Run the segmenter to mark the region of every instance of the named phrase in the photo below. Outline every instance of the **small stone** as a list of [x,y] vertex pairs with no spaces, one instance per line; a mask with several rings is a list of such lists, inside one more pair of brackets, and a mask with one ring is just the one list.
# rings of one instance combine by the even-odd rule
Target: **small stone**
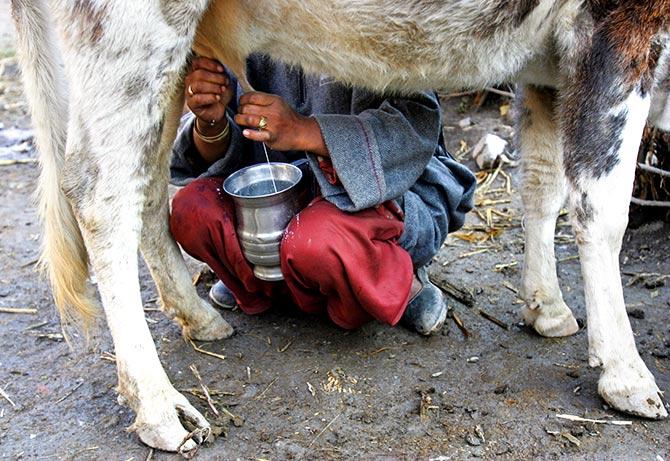
[[480,446],[482,442],[480,438],[473,434],[467,434],[465,438],[466,443],[471,446],[475,447]]
[[648,289],[654,289],[659,288],[665,286],[665,281],[664,277],[659,277],[659,278],[647,280],[644,283],[644,287]]
[[505,394],[507,391],[509,387],[507,384],[503,384],[498,386],[497,386],[494,391],[494,394],[499,395]]
[[458,122],[458,126],[462,129],[464,129],[471,126],[472,125],[472,121],[470,117],[466,117]]
[[657,358],[666,358],[670,357],[670,353],[669,353],[666,351],[661,351],[657,349],[656,349],[650,354],[653,356]]
[[474,447],[471,451],[471,456],[475,458],[484,458],[486,454],[484,447],[478,446],[480,447]]
[[629,312],[628,311],[628,316],[637,319],[644,319],[645,317],[645,312],[641,309],[634,309]]
[[500,456],[507,453],[511,453],[513,451],[511,446],[506,443],[504,443],[496,449],[495,454],[495,455]]
[[571,434],[576,437],[580,437],[584,435],[586,431],[584,427],[585,426],[576,426],[578,427],[571,428],[570,431]]
[[571,370],[566,373],[569,377],[576,379],[580,377],[580,375],[578,370]]
[[477,408],[464,407],[464,412],[468,414],[471,418],[475,419],[475,413],[479,412]]
[[498,159],[504,153],[508,143],[503,139],[496,135],[491,134],[487,134],[477,143],[473,150],[472,156],[479,169],[487,169],[492,167]]
[[468,363],[477,363],[479,361],[479,357],[477,356],[472,356],[465,361]]
[[17,79],[20,74],[19,66],[15,58],[8,58],[0,60],[0,79],[6,80],[10,80]]

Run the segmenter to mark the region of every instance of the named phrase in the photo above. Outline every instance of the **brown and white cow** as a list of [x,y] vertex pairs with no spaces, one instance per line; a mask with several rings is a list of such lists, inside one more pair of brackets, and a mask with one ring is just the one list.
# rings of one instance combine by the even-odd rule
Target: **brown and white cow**
[[[602,367],[598,393],[618,410],[652,418],[667,416],[656,383],[638,354],[625,308],[618,264],[641,133],[650,109],[651,94],[660,69],[666,66],[670,0],[212,0],[12,0],[25,86],[37,132],[42,170],[39,187],[41,213],[45,228],[43,258],[47,264],[55,298],[65,321],[93,318],[96,302],[88,281],[89,265],[93,267],[116,351],[120,398],[138,414],[133,426],[143,441],[154,447],[191,454],[208,432],[209,424],[170,383],[160,363],[141,308],[136,252],[139,246],[157,284],[165,311],[180,323],[186,336],[203,340],[226,338],[233,331],[218,313],[196,295],[178,248],[168,232],[168,162],[182,104],[184,70],[191,51],[217,58],[240,74],[247,54],[260,51],[313,72],[330,75],[345,82],[377,90],[408,92],[426,89],[478,88],[499,82],[516,82],[522,89],[518,144],[523,154],[526,251],[523,275],[524,317],[542,336],[568,336],[577,330],[575,319],[563,300],[556,276],[553,237],[556,219],[564,200],[568,201],[579,246],[587,308],[590,364]],[[654,114],[669,129],[666,101],[655,106]],[[180,423],[182,416],[201,429],[189,434]]]

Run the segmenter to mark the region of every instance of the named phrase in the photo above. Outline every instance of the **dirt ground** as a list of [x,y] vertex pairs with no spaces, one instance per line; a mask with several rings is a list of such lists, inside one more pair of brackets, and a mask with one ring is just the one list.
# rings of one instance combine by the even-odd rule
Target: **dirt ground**
[[[226,434],[200,449],[198,460],[323,459],[435,460],[486,459],[613,459],[670,460],[670,422],[635,419],[608,409],[596,393],[599,372],[587,366],[587,336],[584,328],[568,339],[543,339],[519,323],[519,303],[513,291],[519,286],[523,247],[519,194],[507,195],[505,175],[500,174],[487,193],[480,195],[480,216],[473,212],[460,236],[451,237],[430,268],[433,276],[471,291],[476,302],[471,308],[449,298],[450,305],[469,333],[467,337],[451,317],[440,335],[425,339],[405,329],[371,324],[356,332],[343,332],[322,319],[284,311],[250,318],[237,311],[222,313],[238,332],[231,339],[199,346],[225,356],[224,360],[199,353],[181,339],[178,328],[156,310],[156,291],[146,269],[142,265],[142,294],[159,355],[174,385],[215,423],[206,403],[198,397],[198,383],[188,366],[195,363],[219,408],[225,408],[239,418],[218,423]],[[29,129],[27,109],[11,67],[7,65],[0,87],[0,307],[37,308],[36,314],[0,314],[0,388],[7,396],[0,396],[0,459],[51,460],[179,460],[179,456],[153,452],[125,430],[134,416],[116,403],[116,377],[110,337],[104,327],[94,338],[95,346],[71,349],[63,341],[47,284],[35,273],[39,230],[32,197],[38,173],[29,133],[13,129]],[[656,276],[636,277],[640,273],[670,274],[670,226],[652,222],[627,233],[621,258],[626,300],[640,351],[662,390],[670,392],[670,287]],[[445,133],[450,151],[463,154],[485,133],[496,132],[509,141],[513,135],[509,116],[500,117],[499,106],[506,101],[492,97],[477,111],[470,96],[445,99]],[[585,317],[580,271],[574,241],[564,216],[557,230],[558,271],[565,298],[580,320]],[[628,426],[569,423],[555,417],[560,413],[633,422]],[[11,57],[11,34],[5,33],[7,0],[0,0],[1,53]],[[519,168],[506,167],[514,191],[518,188]],[[506,330],[479,315],[480,308],[504,323]],[[457,122],[469,116],[474,124],[463,130]],[[198,262],[188,260],[194,274],[200,270]],[[201,283],[198,288],[204,297],[208,283]],[[8,165],[3,160],[28,161]]]

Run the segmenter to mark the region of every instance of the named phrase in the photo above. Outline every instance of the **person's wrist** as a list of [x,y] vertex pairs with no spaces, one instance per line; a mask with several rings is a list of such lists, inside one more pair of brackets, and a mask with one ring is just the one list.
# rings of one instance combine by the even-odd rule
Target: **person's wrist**
[[210,121],[206,121],[196,116],[195,123],[195,129],[205,136],[210,137],[215,136],[221,133],[225,129],[229,122],[226,116],[224,115],[221,120],[217,121],[213,123]]
[[324,152],[324,143],[319,125],[316,119],[310,116],[302,116],[300,125],[302,127],[299,131],[300,135],[297,142],[300,146],[300,150],[322,155]]
[[201,119],[196,119],[194,125],[193,133],[196,139],[198,139],[207,144],[219,144],[226,141],[229,137],[230,128],[230,124],[226,118],[225,123],[222,128],[218,127],[216,122],[209,125],[211,129],[217,128],[218,129],[211,134],[204,132],[200,123]]

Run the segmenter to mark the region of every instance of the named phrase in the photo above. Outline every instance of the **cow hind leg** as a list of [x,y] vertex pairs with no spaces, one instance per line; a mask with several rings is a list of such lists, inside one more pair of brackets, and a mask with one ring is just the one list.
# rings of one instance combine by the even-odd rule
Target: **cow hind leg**
[[[623,85],[608,85],[595,91],[577,87],[566,99],[564,109],[566,120],[565,168],[569,183],[569,200],[581,263],[588,321],[589,365],[603,367],[598,386],[599,393],[607,403],[619,410],[648,418],[660,418],[668,416],[653,376],[640,357],[626,312],[619,270],[619,254],[628,219],[628,213],[638,148],[649,107],[649,95],[639,85],[620,94]],[[610,72],[605,78],[611,78],[615,70],[592,67],[593,72]],[[599,77],[591,75],[587,80],[593,85]]]
[[192,283],[181,253],[169,231],[168,222],[168,168],[171,149],[182,103],[182,98],[175,98],[171,112],[167,118],[165,128],[158,152],[158,160],[149,162],[147,169],[150,175],[142,217],[142,228],[140,246],[143,255],[158,289],[162,307],[169,317],[173,318],[182,326],[184,337],[200,340],[216,340],[226,338],[233,334],[233,329],[209,303],[199,297]]
[[[166,199],[159,195],[148,197],[158,181],[167,180],[150,173],[160,163],[161,141],[167,142],[166,134],[175,127],[168,127],[166,115],[173,107],[198,20],[208,3],[204,0],[176,0],[167,2],[115,2],[55,2],[65,28],[60,34],[68,68],[70,107],[67,142],[60,186],[71,205],[84,239],[92,267],[95,272],[107,322],[114,345],[118,378],[119,401],[131,407],[137,416],[130,429],[136,432],[142,441],[154,448],[191,455],[209,434],[210,427],[205,418],[174,388],[161,364],[145,318],[141,301],[137,259],[144,210],[158,210],[153,214],[166,213]],[[141,29],[137,27],[137,18],[149,18]],[[149,254],[150,267],[170,269],[157,264]],[[196,429],[189,432],[181,422],[188,421]],[[169,240],[160,234],[155,244],[163,244]],[[184,284],[183,275],[178,275],[177,284]]]
[[[155,448],[192,454],[211,431],[206,420],[171,383],[161,364],[144,315],[140,292],[137,256],[142,225],[142,211],[147,201],[146,165],[152,161],[151,152],[157,152],[163,124],[158,107],[151,116],[137,116],[132,124],[124,123],[130,115],[145,112],[147,100],[125,101],[125,113],[118,113],[118,123],[108,123],[115,116],[114,108],[79,82],[73,82],[83,89],[81,96],[73,103],[63,172],[62,187],[74,210],[95,272],[107,322],[113,340],[117,366],[119,402],[126,404],[135,412],[136,418],[130,429],[136,432],[142,441]],[[196,429],[193,433],[185,429],[182,420],[190,422]],[[90,113],[102,114],[97,118],[86,117]]]
[[[100,147],[92,146],[87,133],[106,129],[101,125],[93,124],[87,127],[80,125],[69,130],[63,185],[74,210],[90,255],[90,260],[98,280],[98,285],[108,325],[113,339],[117,366],[119,401],[131,407],[137,415],[132,428],[145,443],[153,447],[170,451],[192,452],[209,432],[209,425],[205,419],[172,385],[161,364],[144,316],[140,293],[137,258],[145,184],[137,170],[139,164],[136,151],[132,146],[115,154]],[[182,425],[179,418],[187,419],[199,429],[192,436]],[[125,139],[131,139],[135,133],[125,133]],[[148,132],[138,139],[150,139]],[[72,116],[81,120],[76,112]],[[123,139],[124,133],[117,133]]]
[[522,153],[523,176],[522,197],[524,206],[525,248],[521,296],[526,302],[523,312],[524,321],[543,336],[556,337],[574,334],[579,328],[571,311],[564,302],[557,278],[554,245],[554,236],[556,221],[566,198],[567,185],[562,168],[563,154],[558,125],[555,116],[556,95],[554,90],[528,86],[523,88],[518,103],[519,122],[517,128],[519,135],[518,143]]

